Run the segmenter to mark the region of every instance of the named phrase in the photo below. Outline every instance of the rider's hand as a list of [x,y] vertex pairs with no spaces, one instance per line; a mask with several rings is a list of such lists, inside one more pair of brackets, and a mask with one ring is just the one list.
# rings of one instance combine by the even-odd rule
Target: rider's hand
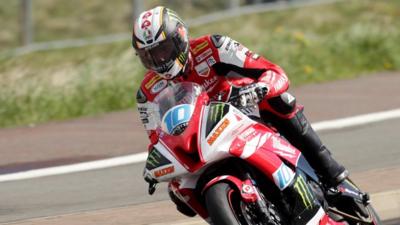
[[238,94],[236,97],[236,105],[239,105],[245,107],[250,104],[251,105],[257,104],[261,102],[268,93],[268,88],[265,84],[261,83],[252,83],[254,84],[247,85],[238,89]]

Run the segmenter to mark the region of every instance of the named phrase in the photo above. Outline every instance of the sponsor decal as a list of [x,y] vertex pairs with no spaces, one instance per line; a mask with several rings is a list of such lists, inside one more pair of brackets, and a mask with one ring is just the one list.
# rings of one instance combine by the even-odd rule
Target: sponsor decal
[[244,131],[240,134],[238,138],[242,140],[248,141],[248,137],[256,132],[256,130],[252,127],[250,127]]
[[213,56],[212,56],[208,58],[207,61],[208,64],[211,68],[216,62],[216,61]]
[[314,197],[309,189],[308,185],[307,184],[302,176],[298,176],[294,184],[294,187],[296,190],[300,195],[302,199],[302,201],[304,205],[307,209],[313,207]]
[[244,49],[243,45],[242,45],[239,43],[235,41],[234,44],[234,49],[238,51],[242,51]]
[[224,107],[225,105],[221,103],[220,104],[216,104],[211,107],[211,109],[210,118],[209,118],[212,122],[216,122],[222,119],[225,114],[224,111]]
[[249,51],[246,51],[245,55],[248,57],[252,58],[253,60],[257,60],[260,56],[258,54],[251,52],[253,51],[247,50]]
[[209,48],[206,50],[195,58],[197,62],[201,62],[202,61],[212,54],[212,52],[211,48]]
[[192,49],[193,54],[197,55],[199,52],[209,46],[208,41],[205,41],[199,44],[195,47]]
[[153,148],[149,154],[149,155],[146,161],[146,169],[151,170],[164,165],[171,164],[171,161],[170,161],[164,156],[155,148],[153,146]]
[[293,171],[288,167],[284,164],[282,162],[282,164],[279,169],[275,172],[273,173],[273,177],[276,184],[279,188],[281,190],[285,189],[290,183],[293,179],[295,175]]
[[150,79],[145,85],[145,88],[149,90],[155,83],[162,79],[159,75],[156,75]]
[[214,77],[211,78],[204,81],[205,82],[201,85],[206,91],[210,91],[213,87],[214,88],[216,83],[218,79],[215,75]]
[[218,123],[219,121],[223,119],[223,118],[229,111],[229,105],[228,105],[221,103],[212,103],[210,106],[210,107],[207,119],[206,132],[207,136],[206,134],[207,137],[210,133]]
[[151,11],[147,11],[142,17],[142,19],[146,19],[150,17],[152,14],[152,12]]
[[211,137],[207,140],[207,143],[211,146],[221,134],[226,128],[230,123],[231,122],[227,119],[225,119],[216,129],[212,135],[211,133]]
[[147,11],[142,17],[143,23],[142,21],[141,28],[142,29],[144,30],[143,37],[146,41],[151,40],[153,38],[153,34],[152,33],[150,29],[149,31],[149,28],[151,25],[150,19],[149,19],[152,15],[151,11]]
[[210,69],[206,62],[203,62],[201,63],[196,66],[195,65],[195,69],[199,76],[207,77],[209,75]]
[[146,29],[151,26],[151,22],[148,20],[144,20],[141,25],[142,30],[143,29]]
[[242,187],[242,193],[248,194],[252,194],[255,193],[255,192],[252,186],[247,184],[243,184]]
[[175,170],[174,166],[170,166],[159,170],[156,170],[154,173],[155,177],[158,178],[162,176],[164,176],[175,172]]
[[232,39],[229,39],[229,41],[226,46],[225,49],[227,52],[229,50],[232,43]]
[[186,56],[184,52],[182,52],[178,57],[179,63],[180,61],[183,65],[186,59]]
[[153,94],[156,94],[162,90],[167,86],[168,82],[165,80],[161,80],[159,81],[152,87],[150,92]]
[[149,123],[148,117],[149,117],[147,112],[147,108],[143,107],[138,107],[139,115],[140,118],[143,124],[145,124]]

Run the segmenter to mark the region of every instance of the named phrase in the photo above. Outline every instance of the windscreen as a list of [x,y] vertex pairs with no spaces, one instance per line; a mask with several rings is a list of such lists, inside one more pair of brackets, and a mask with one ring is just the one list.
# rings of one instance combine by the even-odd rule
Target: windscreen
[[162,91],[158,94],[154,101],[154,102],[158,109],[155,114],[156,118],[159,122],[158,126],[165,132],[170,133],[177,127],[189,121],[191,117],[198,97],[202,91],[202,87],[197,84],[189,82],[185,82],[177,83],[169,82],[168,86]]

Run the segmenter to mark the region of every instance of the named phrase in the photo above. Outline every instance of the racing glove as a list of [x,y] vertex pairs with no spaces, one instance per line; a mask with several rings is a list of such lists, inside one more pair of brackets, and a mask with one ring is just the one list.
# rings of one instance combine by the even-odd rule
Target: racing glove
[[266,84],[262,83],[254,83],[244,86],[245,87],[236,88],[236,90],[233,90],[230,98],[229,101],[230,102],[234,105],[242,107],[251,106],[255,105],[261,102],[268,93],[269,90]]

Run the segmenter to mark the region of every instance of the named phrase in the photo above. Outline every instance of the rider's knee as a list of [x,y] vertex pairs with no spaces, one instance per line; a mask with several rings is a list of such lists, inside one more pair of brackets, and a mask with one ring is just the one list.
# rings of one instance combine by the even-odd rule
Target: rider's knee
[[285,115],[290,114],[296,110],[296,99],[294,96],[287,92],[284,92],[284,93],[278,96],[271,98],[267,100],[270,107],[276,112],[280,114]]

